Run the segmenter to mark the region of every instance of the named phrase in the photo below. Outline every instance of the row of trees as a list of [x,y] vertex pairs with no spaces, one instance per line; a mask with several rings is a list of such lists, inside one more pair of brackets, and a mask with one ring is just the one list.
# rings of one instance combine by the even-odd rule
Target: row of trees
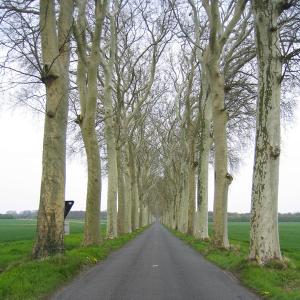
[[[34,257],[42,257],[63,251],[63,236],[65,181],[66,144],[67,136],[72,137],[72,148],[84,148],[87,160],[88,174],[84,238],[84,245],[98,244],[101,240],[99,226],[101,190],[101,172],[106,173],[108,177],[107,212],[107,238],[115,238],[120,233],[126,233],[148,224],[152,218],[150,210],[155,211],[151,190],[157,178],[155,167],[151,162],[157,150],[150,142],[152,132],[145,126],[149,120],[148,113],[153,109],[154,103],[162,92],[160,87],[152,93],[157,64],[169,39],[168,25],[170,13],[166,12],[164,7],[158,9],[147,1],[66,1],[28,1],[17,3],[13,1],[4,1],[1,5],[1,44],[7,55],[2,66],[6,74],[11,70],[14,76],[7,84],[26,84],[26,90],[19,88],[18,102],[21,94],[24,103],[45,113],[45,123],[43,149],[43,168],[37,230],[37,237],[33,252]],[[106,165],[102,169],[100,154],[104,157]],[[68,120],[70,121],[68,135],[67,132]]]
[[108,176],[107,213],[107,237],[112,238],[150,223],[153,215],[160,216],[162,221],[169,226],[194,235],[200,239],[208,239],[208,167],[210,162],[214,162],[215,174],[214,207],[214,244],[219,247],[229,248],[227,229],[227,212],[228,190],[233,178],[229,171],[239,160],[239,153],[253,136],[256,118],[256,140],[252,200],[250,258],[264,263],[271,259],[281,259],[277,227],[277,197],[280,148],[280,105],[288,116],[293,103],[287,93],[282,98],[280,91],[297,84],[297,60],[299,56],[299,30],[297,25],[299,6],[296,1],[280,0],[227,1],[213,0],[163,1],[107,0],[87,1],[60,0],[24,0],[19,2],[4,0],[0,6],[1,46],[7,53],[1,67],[6,76],[13,74],[8,84],[16,89],[17,100],[45,113],[43,155],[43,169],[36,241],[33,251],[35,258],[63,252],[63,217],[65,186],[65,166],[67,142],[71,151],[85,151],[88,173],[84,241],[84,245],[100,243],[99,220],[101,192],[101,172]]
[[[166,155],[169,159],[164,172],[164,186],[170,186],[170,196],[163,203],[163,222],[172,227],[204,240],[209,238],[208,233],[207,205],[208,201],[208,167],[210,158],[214,163],[214,191],[213,242],[218,247],[229,248],[227,228],[227,212],[228,190],[233,178],[228,169],[230,162],[234,163],[236,158],[234,153],[238,142],[241,146],[246,137],[250,136],[255,126],[254,118],[256,113],[255,155],[252,190],[250,245],[249,258],[263,264],[273,259],[282,260],[278,235],[278,213],[277,208],[280,147],[280,112],[281,100],[289,101],[288,92],[281,96],[282,87],[298,85],[294,76],[299,69],[296,62],[299,57],[299,26],[295,25],[300,6],[294,1],[283,1],[261,0],[249,2],[245,1],[190,1],[173,2],[173,9],[184,39],[191,49],[185,57],[186,66],[181,71],[181,82],[177,89],[179,111],[176,123],[178,127],[172,126],[173,134],[179,137],[175,144],[170,141],[174,148]],[[197,208],[195,208],[196,185],[197,187]],[[291,104],[284,106],[282,101],[283,112]]]

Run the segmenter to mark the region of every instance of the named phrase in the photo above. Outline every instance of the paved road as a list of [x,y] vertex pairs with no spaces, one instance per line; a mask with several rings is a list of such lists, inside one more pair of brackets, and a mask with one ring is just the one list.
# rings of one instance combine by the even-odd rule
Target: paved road
[[211,300],[260,299],[240,285],[234,277],[208,262],[192,249],[177,238],[172,235],[160,224],[156,223],[128,244],[108,257],[108,259],[81,275],[70,284],[56,293],[52,299],[92,300],[96,299],[107,300],[180,300],[189,300],[196,299]]

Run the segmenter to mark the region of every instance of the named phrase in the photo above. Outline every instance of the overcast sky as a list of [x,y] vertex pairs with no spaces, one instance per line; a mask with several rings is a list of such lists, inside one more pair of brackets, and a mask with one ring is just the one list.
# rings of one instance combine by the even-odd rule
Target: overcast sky
[[[38,210],[41,170],[43,123],[43,116],[23,111],[19,109],[13,111],[2,108],[0,112],[0,213],[4,213],[9,210],[15,210],[19,212],[23,210]],[[299,182],[300,156],[300,111],[298,107],[294,124],[287,130],[282,130],[282,147],[280,171],[279,212],[300,212],[300,186]],[[239,170],[234,176],[234,181],[230,187],[228,207],[229,212],[249,212],[250,210],[253,157],[252,151],[243,155],[244,161]],[[68,158],[67,169],[66,200],[75,200],[74,210],[85,210],[86,169],[83,157]],[[104,177],[102,193],[102,210],[106,208],[106,181]],[[213,175],[211,171],[210,182],[209,209],[212,210],[212,199],[213,195],[212,180]]]

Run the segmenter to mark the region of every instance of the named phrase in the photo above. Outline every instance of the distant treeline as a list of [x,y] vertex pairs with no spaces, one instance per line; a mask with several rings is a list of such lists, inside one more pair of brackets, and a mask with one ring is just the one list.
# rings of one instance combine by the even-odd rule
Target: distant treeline
[[15,217],[13,215],[9,214],[0,214],[0,219],[15,219]]
[[[19,213],[15,211],[9,211],[4,214],[0,214],[0,219],[35,219],[37,216],[37,211],[26,210]],[[250,218],[250,213],[228,213],[228,222],[249,222]],[[300,212],[296,213],[284,213],[286,214],[278,213],[279,222],[300,222]],[[74,219],[83,220],[85,216],[85,211],[70,211],[68,215],[67,219]],[[106,211],[101,212],[101,219],[104,220],[107,218],[107,214]],[[213,212],[209,212],[208,215],[209,222],[213,222]]]
[[[70,211],[67,217],[67,219],[84,219],[85,217],[85,211]],[[107,212],[105,211],[100,213],[100,219],[102,220],[107,219]]]
[[[249,222],[250,220],[250,213],[230,213],[229,211],[228,216],[228,221],[231,222]],[[278,216],[279,222],[300,222],[300,212],[296,213],[284,213],[286,214],[279,213]],[[212,222],[213,220],[213,212],[209,212],[208,215],[209,222]]]
[[[15,211],[8,211],[4,214],[0,214],[0,219],[36,219],[37,217],[37,211],[35,210],[33,211],[28,210],[18,213]],[[67,219],[76,219],[81,220],[85,218],[85,211],[70,211],[67,217]],[[105,212],[101,212],[100,218],[103,220],[107,218],[107,215],[106,210]]]
[[22,212],[18,213],[15,211],[7,211],[6,214],[1,214],[0,217],[2,219],[33,219],[37,218],[37,211],[35,210],[27,210],[23,211],[20,211]]

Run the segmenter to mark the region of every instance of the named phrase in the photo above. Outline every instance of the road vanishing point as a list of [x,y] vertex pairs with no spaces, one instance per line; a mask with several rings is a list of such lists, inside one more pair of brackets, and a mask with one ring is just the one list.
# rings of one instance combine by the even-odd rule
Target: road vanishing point
[[78,276],[73,282],[56,292],[50,299],[61,300],[131,300],[191,300],[195,299],[212,300],[260,299],[259,297],[241,285],[233,275],[219,268],[206,260],[198,253],[172,234],[159,223],[155,223],[141,234],[122,248],[112,254],[104,261]]

